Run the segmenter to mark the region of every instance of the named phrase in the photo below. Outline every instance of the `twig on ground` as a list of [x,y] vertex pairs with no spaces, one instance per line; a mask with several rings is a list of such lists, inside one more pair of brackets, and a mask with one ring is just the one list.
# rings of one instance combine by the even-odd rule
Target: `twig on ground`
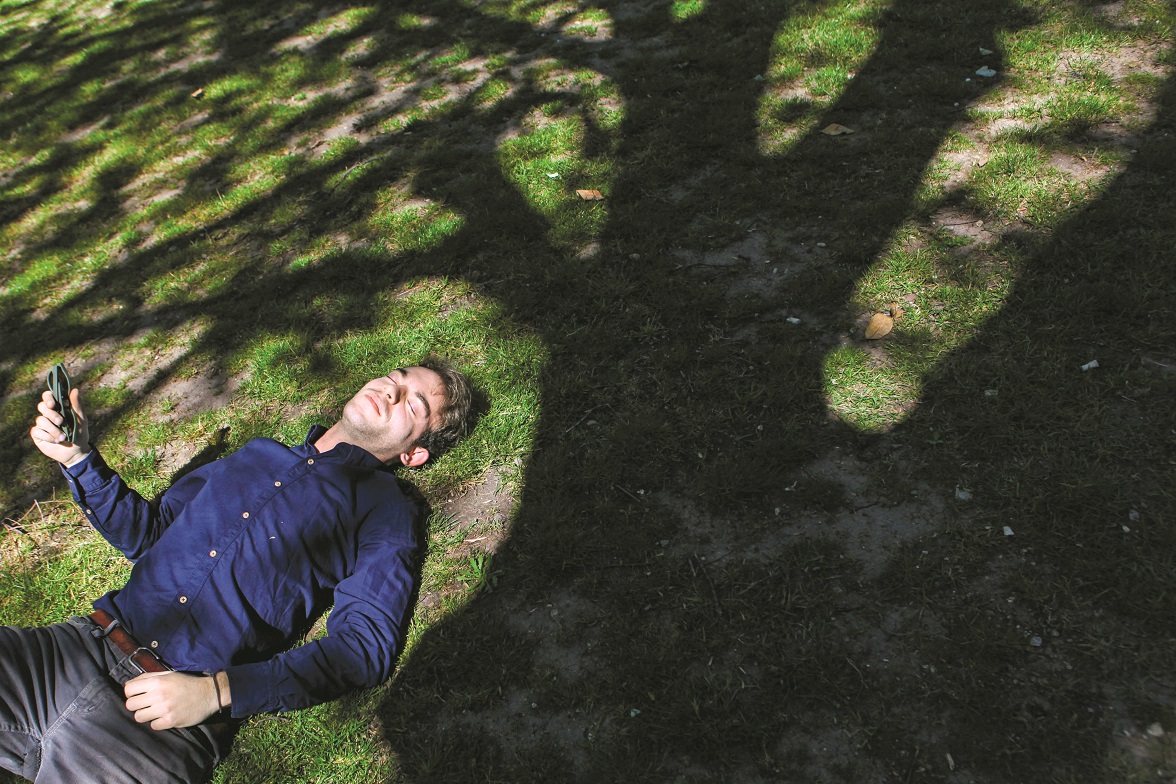
[[566,429],[563,434],[565,435],[584,421],[593,413],[608,404],[601,404],[591,408],[578,420]]
[[624,493],[628,496],[635,501],[640,502],[641,499],[625,488],[619,485],[614,485],[614,487]]

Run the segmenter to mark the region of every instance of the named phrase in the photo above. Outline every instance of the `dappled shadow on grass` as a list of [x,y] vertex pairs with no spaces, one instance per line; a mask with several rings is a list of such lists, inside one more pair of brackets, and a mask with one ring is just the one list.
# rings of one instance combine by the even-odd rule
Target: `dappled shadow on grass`
[[[210,321],[188,353],[217,359],[225,347],[295,329],[308,353],[338,335],[371,327],[377,296],[422,275],[466,277],[549,346],[538,438],[510,539],[495,557],[498,585],[429,629],[413,649],[377,711],[400,776],[409,781],[768,780],[801,775],[853,781],[946,779],[955,765],[982,780],[1105,777],[1115,722],[1149,723],[1161,710],[1149,697],[1165,669],[1171,541],[1154,456],[1171,454],[1172,415],[1139,400],[1163,400],[1172,380],[1146,362],[1171,363],[1164,299],[1174,289],[1162,256],[1172,244],[1172,196],[1172,88],[1137,160],[1108,193],[1046,241],[1017,248],[1026,270],[1003,314],[941,365],[910,421],[885,436],[863,435],[828,417],[821,367],[855,285],[910,210],[923,169],[981,87],[964,81],[973,61],[962,54],[1027,21],[1008,3],[962,8],[898,1],[881,18],[878,48],[825,116],[861,129],[848,140],[811,132],[776,159],[757,148],[756,108],[775,30],[795,12],[787,3],[713,5],[684,23],[671,23],[668,4],[615,9],[612,43],[548,42],[525,25],[493,21],[458,3],[416,9],[439,18],[416,43],[440,48],[459,33],[474,51],[520,45],[608,73],[626,104],[606,227],[595,253],[572,254],[549,241],[548,228],[501,170],[495,138],[552,95],[531,82],[488,111],[468,100],[442,120],[417,120],[410,135],[377,136],[324,163],[307,157],[259,199],[134,252],[97,273],[62,309],[32,321],[29,308],[0,315],[7,364],[95,341],[129,339],[142,325]],[[375,191],[412,172],[414,193],[460,212],[463,227],[436,247],[401,254],[349,248],[321,264],[292,269],[259,252],[260,244],[297,230],[309,237],[345,229],[376,211]],[[829,247],[830,258],[802,266],[787,286],[761,298],[731,298],[724,269],[687,267],[677,252],[722,251],[756,232]],[[327,101],[285,125],[258,113],[185,179],[181,199],[224,185],[240,157],[285,145],[300,128],[331,128],[349,104]],[[233,72],[293,33],[316,9],[294,3],[263,9],[214,10],[222,55],[201,76]],[[885,545],[867,570],[848,542],[819,531],[853,532],[851,517],[869,506],[897,507],[915,495],[938,499],[942,515]],[[175,267],[193,264],[224,235],[242,257],[214,293],[177,304],[148,302],[141,285]],[[135,172],[100,177],[95,210],[43,239],[39,251],[68,250]],[[307,55],[328,61],[364,32],[393,24],[400,10],[380,9],[357,29]],[[81,323],[70,315],[112,300],[120,312]],[[796,330],[782,316],[798,309],[824,329]],[[167,37],[185,16],[141,18]],[[1075,370],[1095,352],[1114,379]],[[955,483],[971,488],[973,506],[948,506]],[[323,380],[340,371],[324,355],[307,372]],[[364,55],[373,66],[402,54],[378,46]],[[17,444],[23,424],[5,424],[2,443]],[[109,422],[136,405],[131,398],[102,413]],[[144,82],[143,103],[173,82]],[[93,121],[102,95],[77,120]]]

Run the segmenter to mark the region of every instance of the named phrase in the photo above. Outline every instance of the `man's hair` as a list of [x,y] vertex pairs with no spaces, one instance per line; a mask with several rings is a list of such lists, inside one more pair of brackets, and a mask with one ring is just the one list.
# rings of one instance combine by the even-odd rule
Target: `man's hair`
[[440,412],[440,424],[424,433],[417,444],[428,451],[431,459],[435,459],[452,447],[470,431],[474,418],[474,398],[473,389],[468,377],[456,369],[447,361],[430,354],[416,364],[437,373],[441,378],[446,404]]

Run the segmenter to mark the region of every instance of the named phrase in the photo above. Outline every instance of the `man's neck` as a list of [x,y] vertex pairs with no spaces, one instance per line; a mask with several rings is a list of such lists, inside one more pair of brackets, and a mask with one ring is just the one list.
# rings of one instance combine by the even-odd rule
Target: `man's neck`
[[339,444],[345,441],[343,429],[338,421],[317,439],[312,445],[320,452],[325,452],[329,451]]

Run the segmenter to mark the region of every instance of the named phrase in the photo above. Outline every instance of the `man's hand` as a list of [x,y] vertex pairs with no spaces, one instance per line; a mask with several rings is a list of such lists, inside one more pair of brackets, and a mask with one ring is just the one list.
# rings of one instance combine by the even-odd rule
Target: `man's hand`
[[140,723],[150,723],[151,729],[162,730],[178,727],[189,727],[200,723],[221,709],[212,676],[172,672],[145,673],[127,682],[123,688],[127,699],[126,708],[134,714],[135,720]]
[[88,455],[90,450],[89,443],[88,420],[81,406],[79,389],[71,390],[70,401],[78,420],[77,434],[73,443],[66,440],[66,435],[62,427],[64,420],[51,393],[45,390],[37,407],[40,414],[30,432],[34,444],[42,453],[66,466],[72,465],[80,461]]

